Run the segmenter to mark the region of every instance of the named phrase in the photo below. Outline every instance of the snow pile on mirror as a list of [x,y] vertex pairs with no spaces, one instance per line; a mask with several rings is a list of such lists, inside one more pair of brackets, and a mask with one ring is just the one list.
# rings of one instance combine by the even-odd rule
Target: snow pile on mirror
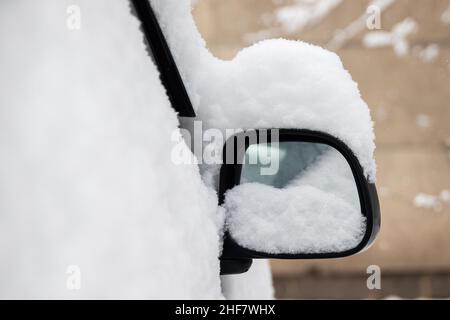
[[[325,132],[345,142],[356,155],[370,181],[375,182],[376,168],[374,157],[374,136],[371,116],[367,105],[362,99],[357,85],[343,66],[339,57],[335,54],[319,47],[302,42],[279,39],[264,41],[244,49],[231,61],[223,61],[216,58],[208,51],[191,17],[183,13],[191,8],[185,1],[165,0],[151,0],[154,6],[192,100],[198,116],[203,121],[204,129],[213,128],[222,129],[289,128],[317,130]],[[200,167],[204,176],[213,185],[217,185],[218,166],[204,166]],[[222,146],[217,145],[217,149],[220,153]]]
[[[0,3],[0,156],[0,298],[149,298],[212,299],[221,297],[218,254],[219,242],[215,223],[217,200],[213,192],[205,187],[195,166],[175,166],[170,157],[174,143],[169,139],[178,124],[159,79],[158,73],[144,47],[138,21],[131,15],[128,1],[90,0],[75,1],[81,12],[81,30],[68,29],[67,2],[56,0],[24,1],[14,0]],[[75,290],[78,282],[81,290]]]
[[343,252],[357,247],[364,235],[366,228],[366,219],[361,213],[357,188],[350,168],[344,157],[336,150],[329,148],[285,187],[280,189],[260,183],[244,183],[227,192],[225,202],[225,208],[234,214],[227,216],[227,228],[233,238],[237,243],[246,248],[273,254],[282,253],[314,253]]

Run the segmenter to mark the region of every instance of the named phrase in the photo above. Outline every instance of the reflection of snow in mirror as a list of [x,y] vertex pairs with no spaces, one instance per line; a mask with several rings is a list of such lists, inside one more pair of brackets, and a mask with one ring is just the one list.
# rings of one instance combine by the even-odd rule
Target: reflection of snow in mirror
[[[294,149],[292,144],[287,146],[280,157],[280,175],[273,177],[257,177],[255,168],[243,168],[243,181],[247,182],[236,187],[227,193],[225,203],[228,214],[227,227],[234,239],[241,245],[247,248],[267,253],[313,253],[342,252],[356,247],[364,236],[366,224],[361,212],[357,188],[350,168],[344,157],[336,150],[328,146],[311,144],[305,149],[306,143],[301,143],[305,154],[310,153],[310,157],[295,158],[296,154],[288,151]],[[293,172],[296,171],[295,177],[289,181],[286,180],[286,172]],[[291,166],[285,166],[289,161]]]

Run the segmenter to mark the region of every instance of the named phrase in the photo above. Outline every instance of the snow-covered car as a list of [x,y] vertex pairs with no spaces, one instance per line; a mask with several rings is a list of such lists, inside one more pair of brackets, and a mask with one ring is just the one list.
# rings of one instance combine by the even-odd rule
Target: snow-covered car
[[299,259],[344,257],[365,250],[374,240],[381,224],[375,185],[374,136],[368,107],[361,98],[357,86],[335,54],[309,44],[284,40],[265,41],[243,50],[231,61],[218,60],[208,51],[192,17],[190,0],[81,0],[70,6],[56,0],[29,1],[15,0],[0,4],[0,152],[0,298],[185,298],[189,299],[244,298],[272,298],[272,287],[267,258]]

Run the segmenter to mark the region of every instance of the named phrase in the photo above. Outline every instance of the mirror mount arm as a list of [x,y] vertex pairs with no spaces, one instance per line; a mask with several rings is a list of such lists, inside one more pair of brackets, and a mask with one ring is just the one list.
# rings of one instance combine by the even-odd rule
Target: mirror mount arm
[[254,259],[221,259],[220,262],[220,275],[227,275],[242,274],[247,272],[250,268],[252,264],[253,260]]

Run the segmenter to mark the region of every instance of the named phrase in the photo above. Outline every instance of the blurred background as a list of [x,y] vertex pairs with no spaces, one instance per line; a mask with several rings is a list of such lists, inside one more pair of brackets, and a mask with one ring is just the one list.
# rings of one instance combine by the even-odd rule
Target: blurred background
[[[271,38],[284,38],[304,41],[322,46],[337,53],[360,87],[361,94],[370,107],[375,126],[377,141],[378,188],[383,218],[380,236],[372,248],[356,256],[339,260],[315,261],[272,261],[276,298],[450,298],[450,0],[203,0],[195,0],[194,13],[197,24],[210,50],[219,58],[231,60],[239,50],[261,40]],[[382,275],[381,290],[369,290],[366,285],[367,269],[371,265],[380,266]],[[369,30],[366,22],[373,10],[367,15],[367,10],[373,3],[379,8],[381,15],[381,30]]]

